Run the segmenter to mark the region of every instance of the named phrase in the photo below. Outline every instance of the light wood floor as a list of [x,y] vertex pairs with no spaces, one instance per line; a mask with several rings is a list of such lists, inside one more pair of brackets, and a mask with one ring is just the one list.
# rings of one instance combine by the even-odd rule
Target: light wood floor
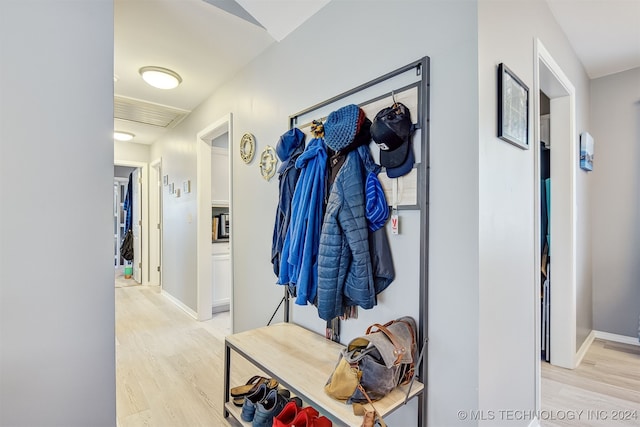
[[[223,392],[224,336],[229,333],[229,313],[217,314],[211,321],[197,322],[160,294],[158,286],[135,285],[132,281],[119,280],[115,287],[116,303],[117,418],[119,427],[135,427],[144,426],[163,427],[230,426],[222,416]],[[568,370],[542,363],[542,427],[566,426],[640,426],[640,347],[595,340],[578,369]],[[233,359],[232,385],[238,385],[241,378],[247,378],[257,373],[239,357]],[[612,418],[636,413],[636,419],[620,421]]]
[[222,416],[223,393],[224,335],[228,333],[229,313],[218,313],[212,321],[197,322],[160,294],[157,286],[125,286],[115,287],[116,303],[116,389],[117,417],[119,427],[153,426],[162,427],[229,426]]
[[596,339],[589,349],[580,366],[573,370],[563,369],[546,363],[542,363],[542,426],[640,426],[640,347]]

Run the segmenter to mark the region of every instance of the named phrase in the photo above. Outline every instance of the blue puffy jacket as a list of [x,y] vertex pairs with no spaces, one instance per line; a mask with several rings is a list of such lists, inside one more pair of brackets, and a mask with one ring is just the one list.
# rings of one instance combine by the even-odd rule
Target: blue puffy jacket
[[364,183],[365,171],[359,150],[349,152],[331,187],[321,232],[318,260],[318,298],[317,303],[319,316],[325,320],[330,320],[345,313],[347,307],[357,306],[370,310],[375,304],[375,293],[371,260],[369,249],[369,233],[365,212],[365,202]]

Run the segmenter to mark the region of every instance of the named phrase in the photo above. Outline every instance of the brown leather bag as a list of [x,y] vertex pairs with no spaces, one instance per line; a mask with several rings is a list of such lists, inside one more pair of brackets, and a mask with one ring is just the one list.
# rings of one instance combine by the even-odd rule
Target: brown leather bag
[[360,403],[379,400],[385,396],[399,385],[409,383],[413,376],[417,357],[416,332],[416,324],[412,317],[402,317],[382,325],[377,323],[368,327],[365,334],[350,341],[347,347],[342,351],[335,369],[325,386],[325,392],[334,398],[349,403]]

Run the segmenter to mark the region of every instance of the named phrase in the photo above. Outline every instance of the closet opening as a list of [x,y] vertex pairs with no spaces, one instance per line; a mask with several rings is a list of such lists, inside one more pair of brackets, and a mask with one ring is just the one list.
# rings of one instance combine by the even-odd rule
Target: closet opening
[[[142,211],[141,207],[142,197],[141,171],[138,167],[114,165],[113,217],[114,221],[114,256],[115,278],[127,280],[131,279],[138,283],[142,283]],[[133,240],[131,246],[133,250],[133,259],[126,259],[121,250],[127,234],[130,229],[133,235]]]
[[540,342],[541,350],[541,359],[547,362],[551,361],[550,336],[550,324],[551,250],[550,219],[551,197],[551,152],[550,129],[550,99],[543,91],[539,91],[540,119],[540,160],[539,164],[540,182],[540,190],[539,194],[540,204],[540,246],[541,250],[540,257],[541,261],[540,265],[541,299],[540,303],[541,321],[541,338]]
[[578,158],[576,126],[575,88],[540,40],[536,40],[534,51],[535,64],[534,75],[534,160],[535,252],[535,277],[533,293],[536,335],[534,367],[536,378],[536,408],[541,409],[541,369],[543,362],[564,368],[575,369],[589,346],[586,342],[577,348],[576,268],[577,262],[576,199],[576,178]]

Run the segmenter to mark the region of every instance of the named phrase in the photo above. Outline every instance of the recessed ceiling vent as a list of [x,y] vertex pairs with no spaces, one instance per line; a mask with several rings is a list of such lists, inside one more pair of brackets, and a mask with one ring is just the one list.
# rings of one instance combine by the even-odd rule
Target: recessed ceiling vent
[[114,98],[114,118],[163,128],[171,128],[175,126],[188,115],[190,111],[174,108],[126,97],[116,95]]

